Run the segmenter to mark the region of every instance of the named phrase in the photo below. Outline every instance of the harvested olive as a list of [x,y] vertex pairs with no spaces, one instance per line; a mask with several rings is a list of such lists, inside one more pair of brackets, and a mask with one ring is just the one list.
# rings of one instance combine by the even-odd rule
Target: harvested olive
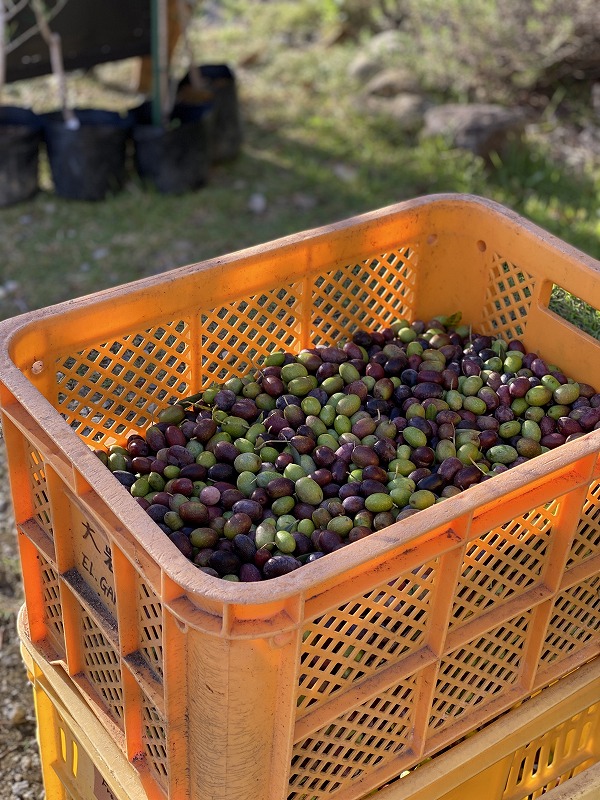
[[162,409],[143,435],[134,432],[121,443],[94,452],[176,547],[205,573],[234,583],[276,578],[341,548],[600,427],[600,395],[593,386],[572,381],[560,369],[516,340],[507,341],[472,331],[469,325],[455,325],[451,316],[425,320],[397,320],[381,330],[355,331],[344,344],[308,347],[295,354],[275,350],[246,375],[232,377],[190,399]]

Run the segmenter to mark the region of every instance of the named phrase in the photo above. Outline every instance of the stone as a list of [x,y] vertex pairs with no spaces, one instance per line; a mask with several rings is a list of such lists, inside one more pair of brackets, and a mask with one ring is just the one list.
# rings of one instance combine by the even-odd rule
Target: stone
[[422,128],[426,111],[430,103],[420,94],[408,92],[404,92],[392,97],[365,96],[361,99],[361,109],[373,116],[381,116],[389,118],[402,132],[415,132]]
[[519,139],[528,121],[528,115],[524,110],[517,108],[509,108],[492,104],[456,104],[436,105],[425,112],[422,137],[441,136],[447,140],[450,146],[469,150],[488,161],[492,152],[502,153],[509,140]]
[[17,726],[21,725],[27,721],[27,716],[26,709],[20,705],[14,705],[10,711],[8,717],[8,721],[9,725],[13,726]]
[[340,180],[346,183],[350,183],[356,179],[358,175],[358,170],[354,167],[350,165],[339,162],[332,165],[332,170],[335,176]]
[[388,29],[372,36],[366,46],[367,52],[373,55],[378,55],[383,56],[402,52],[404,44],[403,39],[404,35],[399,30],[393,29]]
[[309,210],[313,208],[317,205],[317,198],[313,195],[307,193],[299,192],[295,192],[292,196],[292,201],[295,207],[302,210]]
[[361,50],[348,66],[348,74],[350,78],[362,83],[366,83],[380,72],[384,68],[384,63],[380,58],[371,55]]
[[254,213],[258,215],[262,214],[266,211],[267,207],[267,200],[264,194],[258,192],[254,192],[250,197],[248,201],[248,209]]
[[378,97],[394,97],[403,93],[410,92],[414,92],[419,90],[419,85],[414,74],[410,71],[398,68],[389,68],[381,71],[369,80],[365,88],[365,93]]
[[396,30],[387,30],[372,36],[351,62],[348,68],[348,76],[362,83],[366,83],[384,70],[391,69],[395,59],[402,51],[403,47],[402,34]]

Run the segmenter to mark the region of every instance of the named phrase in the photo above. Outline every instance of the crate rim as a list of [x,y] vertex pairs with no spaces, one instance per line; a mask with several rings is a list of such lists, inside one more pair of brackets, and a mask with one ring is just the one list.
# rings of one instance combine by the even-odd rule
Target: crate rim
[[[127,530],[136,530],[135,539],[159,565],[162,572],[178,584],[182,591],[227,605],[259,605],[282,602],[299,594],[306,596],[315,587],[351,571],[402,546],[408,547],[415,538],[434,531],[451,534],[453,521],[465,518],[482,506],[486,507],[544,478],[550,465],[555,470],[563,470],[587,457],[588,467],[579,484],[584,485],[597,473],[600,460],[600,431],[594,431],[454,497],[419,512],[417,530],[412,517],[400,521],[314,563],[279,578],[248,584],[228,582],[205,574],[174,548],[157,526],[148,525],[148,517],[127,492],[123,492],[108,470],[98,471],[97,457],[68,425],[59,413],[9,357],[10,344],[19,334],[43,320],[77,309],[77,313],[121,295],[126,289],[138,292],[190,274],[291,247],[381,219],[411,212],[426,212],[431,208],[450,205],[476,208],[484,213],[502,217],[507,224],[519,227],[535,238],[537,245],[577,260],[600,281],[600,262],[571,246],[496,201],[470,194],[446,193],[418,197],[227,254],[53,305],[0,322],[0,340],[6,343],[0,354],[0,409],[10,417],[9,400],[11,395],[36,418],[43,431],[51,437],[62,454],[90,484]],[[118,506],[114,505],[115,491],[119,491]],[[137,323],[130,319],[126,325],[129,329]],[[143,529],[143,543],[136,534]]]

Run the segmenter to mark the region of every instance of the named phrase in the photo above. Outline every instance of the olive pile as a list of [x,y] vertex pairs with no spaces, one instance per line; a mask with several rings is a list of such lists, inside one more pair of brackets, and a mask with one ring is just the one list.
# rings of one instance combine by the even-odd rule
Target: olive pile
[[143,435],[130,435],[124,447],[114,446],[97,454],[180,551],[207,574],[233,581],[256,581],[280,576],[464,490],[592,430],[600,428],[600,395],[591,386],[569,380],[557,367],[526,351],[521,343],[472,333],[456,316],[409,323],[405,319],[377,332],[358,331],[342,345],[309,347],[296,355],[273,351],[255,371],[165,408]]

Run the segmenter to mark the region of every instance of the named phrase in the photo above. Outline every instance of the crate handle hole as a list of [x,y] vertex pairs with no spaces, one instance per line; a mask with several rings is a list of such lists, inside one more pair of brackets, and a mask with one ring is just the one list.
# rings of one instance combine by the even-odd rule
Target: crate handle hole
[[60,746],[60,750],[62,759],[64,763],[67,763],[67,745],[66,734],[63,728],[59,726]]
[[548,309],[580,330],[587,330],[595,339],[600,339],[600,311],[585,301],[556,284],[553,284]]
[[74,739],[72,742],[72,758],[71,769],[72,775],[76,778],[78,774],[78,748],[77,744]]
[[188,624],[175,617],[175,623],[179,631],[185,634],[187,634],[188,630]]

